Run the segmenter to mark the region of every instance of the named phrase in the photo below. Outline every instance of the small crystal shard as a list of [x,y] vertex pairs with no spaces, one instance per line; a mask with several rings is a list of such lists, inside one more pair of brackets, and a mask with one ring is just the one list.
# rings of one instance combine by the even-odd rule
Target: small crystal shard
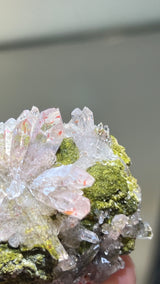
[[82,110],[76,108],[71,114],[71,119],[67,124],[63,123],[59,109],[51,108],[41,112],[35,106],[30,110],[26,110],[16,119],[11,118],[6,123],[0,123],[0,260],[0,283],[17,283],[76,284],[99,283],[118,270],[125,268],[121,255],[130,253],[134,248],[136,238],[152,238],[152,231],[148,223],[142,221],[140,214],[141,200],[141,190],[136,180],[129,171],[130,159],[125,152],[124,147],[119,145],[116,139],[109,133],[109,128],[101,123],[95,125],[92,111],[86,107]]

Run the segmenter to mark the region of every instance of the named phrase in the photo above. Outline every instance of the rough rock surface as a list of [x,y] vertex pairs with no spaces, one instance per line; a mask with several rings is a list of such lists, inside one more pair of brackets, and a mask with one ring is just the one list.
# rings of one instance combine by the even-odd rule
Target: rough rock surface
[[68,124],[63,124],[59,109],[53,108],[41,112],[34,106],[31,111],[25,110],[16,120],[12,118],[4,123],[0,123],[0,283],[13,283],[78,284],[98,283],[119,269],[124,269],[124,263],[120,255],[130,253],[134,248],[136,238],[152,238],[152,232],[150,226],[141,220],[140,214],[141,198],[141,191],[136,180],[129,171],[130,159],[125,152],[124,147],[119,145],[116,139],[109,134],[109,128],[101,123],[95,126],[92,112],[86,107],[82,110],[76,108],[71,115],[71,119]]

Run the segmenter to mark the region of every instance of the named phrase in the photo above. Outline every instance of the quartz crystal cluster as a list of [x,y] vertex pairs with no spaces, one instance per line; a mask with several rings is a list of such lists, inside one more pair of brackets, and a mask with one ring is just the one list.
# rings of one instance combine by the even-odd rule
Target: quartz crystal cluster
[[123,269],[124,265],[121,255],[130,253],[134,248],[136,238],[151,238],[152,234],[151,227],[140,219],[141,191],[136,180],[129,171],[130,159],[125,152],[125,150],[109,132],[109,128],[101,123],[95,126],[92,112],[86,107],[82,110],[76,108],[71,114],[71,119],[68,124],[63,123],[59,109],[53,108],[41,112],[34,106],[31,111],[25,110],[16,120],[12,118],[4,123],[0,123],[0,283],[27,283],[78,284],[99,283],[119,269]]

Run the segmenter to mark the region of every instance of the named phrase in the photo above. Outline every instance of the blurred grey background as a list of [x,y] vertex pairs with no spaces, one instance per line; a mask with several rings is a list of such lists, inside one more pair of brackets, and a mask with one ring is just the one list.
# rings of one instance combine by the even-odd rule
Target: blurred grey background
[[150,241],[137,241],[136,249],[132,256],[136,266],[137,284],[146,284],[149,278],[152,284],[152,271],[156,252],[158,248],[158,238],[160,191],[160,172],[159,168],[160,154],[159,148],[160,144],[160,30],[160,1],[156,0],[114,1],[105,0],[87,1],[69,1],[63,0],[55,1],[23,1],[16,0],[12,2],[7,0],[5,2],[0,0],[0,121],[4,121],[11,117],[17,117],[23,109],[31,108],[34,104],[42,110],[51,107],[60,107],[63,119],[67,122],[70,118],[70,112],[76,107],[88,106],[94,113],[96,123],[101,122],[109,125],[112,134],[118,138],[120,144],[124,145],[132,159],[132,172],[136,176],[143,191],[142,215],[143,219],[149,221],[154,230],[154,239]]

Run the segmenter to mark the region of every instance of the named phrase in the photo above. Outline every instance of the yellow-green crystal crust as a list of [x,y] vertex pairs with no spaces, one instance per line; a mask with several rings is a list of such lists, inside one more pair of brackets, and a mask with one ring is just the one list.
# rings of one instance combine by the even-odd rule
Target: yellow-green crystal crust
[[111,142],[111,147],[113,151],[114,154],[116,155],[125,162],[126,165],[130,165],[131,161],[130,157],[128,157],[128,155],[126,153],[125,148],[121,145],[119,145],[117,139],[113,136],[112,135],[110,136]]
[[56,155],[57,159],[56,167],[57,166],[72,164],[78,160],[79,156],[79,150],[72,138],[64,138],[58,150]]
[[95,179],[95,183],[90,187],[84,189],[84,195],[90,199],[91,203],[92,211],[96,209],[103,210],[109,210],[111,216],[114,216],[116,214],[124,214],[128,216],[133,214],[137,209],[139,204],[136,196],[134,193],[134,191],[138,186],[135,179],[131,175],[126,173],[124,164],[118,159],[114,161],[107,161],[102,163],[98,162],[87,170],[89,174],[91,174]]
[[133,238],[121,237],[122,246],[121,251],[121,255],[127,254],[130,253],[134,250],[135,246],[135,239]]
[[[0,282],[3,283],[31,283],[36,279],[47,280],[52,279],[52,270],[53,269],[49,268],[52,262],[52,265],[54,265],[53,260],[48,253],[47,253],[41,249],[37,248],[33,250],[24,252],[19,249],[15,249],[11,248],[6,244],[0,244]],[[14,278],[10,278],[11,275],[17,275],[14,281]]]

